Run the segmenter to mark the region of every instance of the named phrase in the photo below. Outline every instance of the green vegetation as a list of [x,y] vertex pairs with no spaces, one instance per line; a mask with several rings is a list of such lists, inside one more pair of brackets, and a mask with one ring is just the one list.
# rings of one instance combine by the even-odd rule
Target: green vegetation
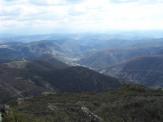
[[11,109],[8,115],[5,116],[4,122],[163,122],[163,91],[159,90],[151,90],[138,86],[125,86],[117,91],[111,91],[100,93],[63,93],[51,94],[33,98],[31,99],[24,100],[18,103],[14,102],[10,103],[11,105]]

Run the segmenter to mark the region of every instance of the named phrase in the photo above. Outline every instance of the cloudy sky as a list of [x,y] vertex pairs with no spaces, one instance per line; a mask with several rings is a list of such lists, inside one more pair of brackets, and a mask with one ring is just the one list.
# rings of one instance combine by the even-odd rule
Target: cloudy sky
[[0,0],[0,33],[42,33],[65,32],[99,32],[115,30],[163,30],[163,0]]

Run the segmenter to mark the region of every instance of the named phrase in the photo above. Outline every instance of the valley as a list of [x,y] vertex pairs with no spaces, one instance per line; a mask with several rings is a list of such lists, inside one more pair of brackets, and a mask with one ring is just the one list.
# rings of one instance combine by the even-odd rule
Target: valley
[[2,107],[4,104],[10,105],[9,113],[4,115],[3,122],[30,122],[28,121],[35,122],[86,122],[143,122],[160,122],[163,120],[161,115],[162,113],[161,105],[162,107],[163,70],[163,66],[162,62],[163,58],[163,38],[126,36],[118,37],[116,35],[112,36],[105,34],[83,34],[57,35],[51,35],[33,36],[9,38],[3,39],[0,44],[0,97],[1,95],[0,103]]

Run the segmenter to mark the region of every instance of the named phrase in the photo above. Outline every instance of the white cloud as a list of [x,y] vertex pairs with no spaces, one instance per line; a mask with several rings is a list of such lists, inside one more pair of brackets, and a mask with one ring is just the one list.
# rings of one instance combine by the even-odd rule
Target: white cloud
[[74,2],[73,0],[40,0],[36,2],[36,0],[10,0],[10,2],[5,0],[0,0],[0,22],[1,32],[16,31],[20,32],[25,31],[30,29],[30,32],[38,31],[39,32],[43,31],[48,32],[64,30],[69,31],[105,31],[114,29],[121,30],[132,30],[139,29],[143,30],[154,29],[163,29],[163,5],[162,0],[103,0],[78,0],[78,2]]

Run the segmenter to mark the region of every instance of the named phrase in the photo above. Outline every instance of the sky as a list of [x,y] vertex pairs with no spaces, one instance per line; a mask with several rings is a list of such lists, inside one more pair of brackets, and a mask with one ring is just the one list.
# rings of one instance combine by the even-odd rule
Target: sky
[[163,0],[0,0],[0,34],[9,33],[23,34],[32,33],[46,33],[67,32],[103,32],[121,30],[163,30]]

